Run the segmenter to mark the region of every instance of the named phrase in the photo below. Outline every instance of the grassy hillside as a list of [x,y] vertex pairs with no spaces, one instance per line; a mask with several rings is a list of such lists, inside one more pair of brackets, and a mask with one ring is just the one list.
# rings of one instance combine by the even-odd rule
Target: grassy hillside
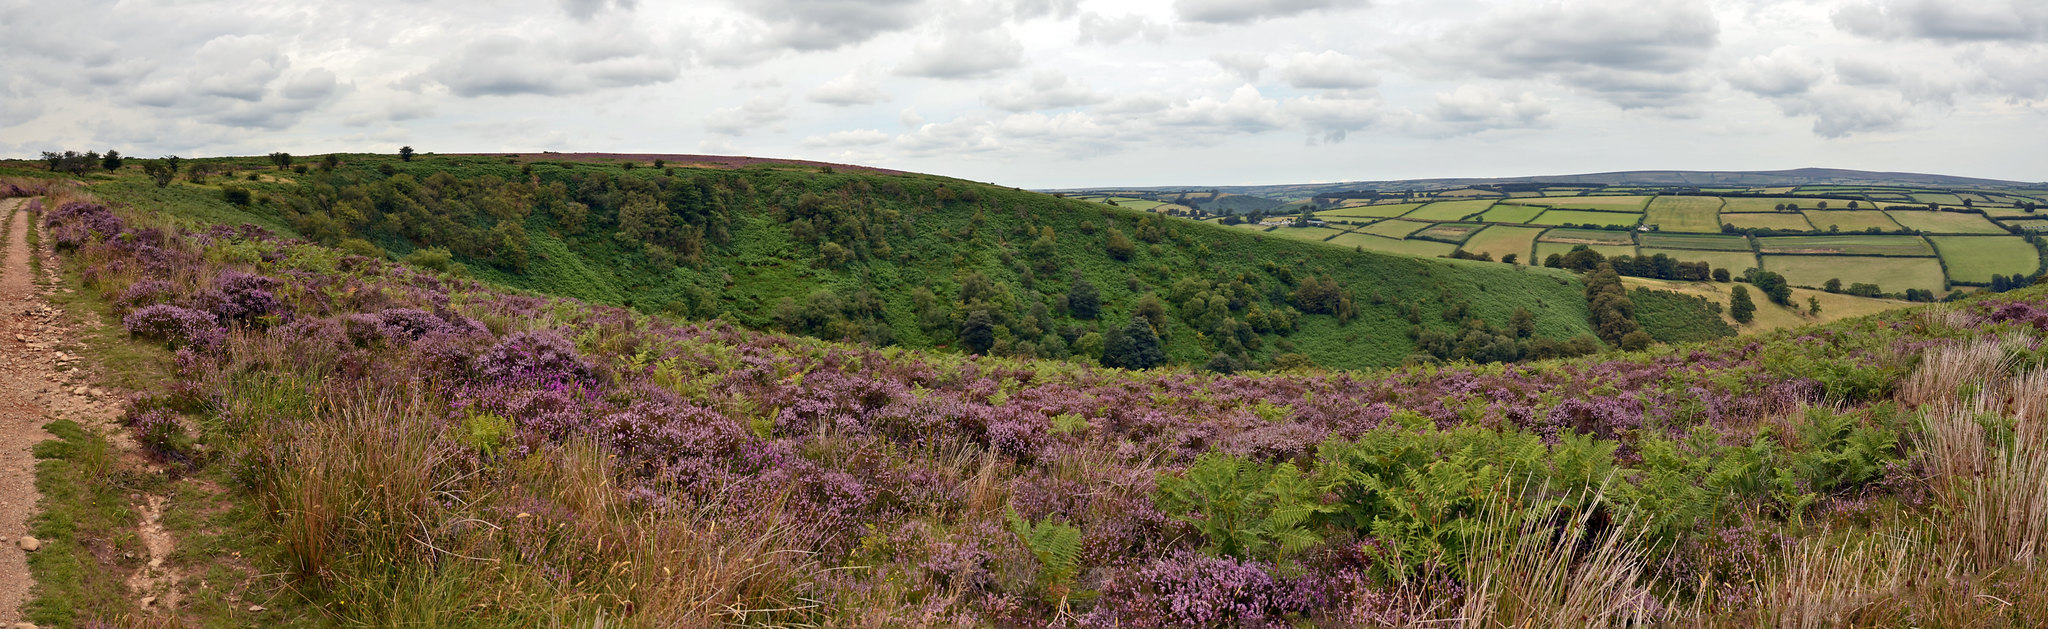
[[[739,168],[653,167],[642,162],[565,160],[548,156],[421,156],[409,162],[386,156],[346,155],[332,169],[272,170],[262,158],[191,160],[186,163],[222,172],[197,182],[185,177],[160,190],[133,167],[94,179],[92,188],[107,200],[162,208],[179,217],[217,223],[253,222],[284,234],[391,255],[447,269],[428,249],[446,249],[469,274],[494,283],[595,302],[702,318],[726,318],[751,327],[918,348],[962,348],[1000,355],[1099,358],[1135,314],[1147,314],[1171,363],[1201,364],[1222,353],[1239,365],[1267,364],[1288,353],[1324,366],[1354,368],[1402,363],[1415,353],[1417,331],[1458,331],[1470,318],[1503,329],[1517,310],[1533,312],[1535,336],[1561,341],[1588,333],[1587,313],[1576,277],[1556,270],[1405,257],[1320,246],[1136,211],[940,177],[767,164]],[[1091,318],[1068,299],[1084,281],[1099,293],[1100,313]],[[1302,284],[1323,277],[1336,283],[1336,298],[1303,302]],[[976,311],[988,312],[988,327],[963,337]],[[220,200],[236,188],[251,192],[246,206]]]
[[[1759,336],[1560,361],[1225,375],[1174,369],[1138,371],[835,343],[545,298],[243,230],[170,230],[149,206],[112,210],[81,202],[29,216],[62,261],[66,306],[105,323],[79,351],[108,367],[125,352],[136,377],[122,420],[152,465],[114,464],[110,435],[55,422],[40,473],[53,516],[37,521],[39,594],[28,619],[41,625],[605,627],[747,626],[1468,627],[2042,626],[2048,622],[2048,574],[2038,553],[2048,530],[2048,286]],[[117,596],[65,599],[66,593],[121,592],[135,542],[131,518],[99,515],[127,498],[147,505],[164,499],[184,605]]]

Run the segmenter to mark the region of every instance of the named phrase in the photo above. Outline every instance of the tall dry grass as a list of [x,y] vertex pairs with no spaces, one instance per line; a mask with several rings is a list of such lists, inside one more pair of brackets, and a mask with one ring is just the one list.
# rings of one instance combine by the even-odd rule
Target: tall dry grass
[[[1611,627],[1644,625],[1660,612],[1661,605],[1645,585],[1645,554],[1640,527],[1626,517],[1610,526],[1596,523],[1604,514],[1604,495],[1596,493],[1580,501],[1561,521],[1555,517],[1501,517],[1490,523],[1465,563],[1466,595],[1456,620],[1459,627],[1486,629],[1501,627]],[[1515,513],[1515,509],[1499,509],[1498,513]]]

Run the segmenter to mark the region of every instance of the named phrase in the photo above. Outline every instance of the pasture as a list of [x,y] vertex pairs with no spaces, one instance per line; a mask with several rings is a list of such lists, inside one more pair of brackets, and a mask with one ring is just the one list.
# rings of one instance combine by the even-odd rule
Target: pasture
[[1642,212],[1653,197],[1632,195],[1630,196],[1595,196],[1549,197],[1543,199],[1541,204],[1560,209],[1579,209],[1618,212]]
[[1491,200],[1469,200],[1467,201],[1444,201],[1427,204],[1409,213],[1406,218],[1421,220],[1442,221],[1457,221],[1482,213],[1495,203]]
[[1432,223],[1395,219],[1379,222],[1357,230],[1358,232],[1396,239],[1405,238],[1414,233],[1432,226]]
[[1992,275],[2033,275],[2040,267],[2039,251],[2032,244],[2017,236],[1931,236],[1927,238],[1939,253],[1951,280],[1981,284],[1990,284]]
[[1947,285],[1940,260],[1932,257],[1910,258],[1904,257],[1782,255],[1763,255],[1763,269],[1783,274],[1795,286],[1822,287],[1828,279],[1839,279],[1846,285],[1857,283],[1875,284],[1886,292],[1901,292],[1910,288],[1925,289],[1939,294],[1946,293]]
[[1715,197],[1678,196],[1659,196],[1650,201],[1644,223],[1658,225],[1660,230],[1670,232],[1718,233],[1722,227],[1719,218],[1723,200]]
[[1344,230],[1319,226],[1301,227],[1283,226],[1272,229],[1269,233],[1289,238],[1303,240],[1325,240],[1344,232]]
[[1815,200],[1807,198],[1770,197],[1731,197],[1723,199],[1724,203],[1721,211],[1725,213],[1753,213],[1776,212],[1779,205],[1790,204],[1798,204],[1802,207],[1813,207]]
[[1642,221],[1643,215],[1635,213],[1553,209],[1542,214],[1530,223],[1541,225],[1602,225],[1620,227],[1633,226]]
[[1424,257],[1437,257],[1447,255],[1457,249],[1458,245],[1427,240],[1388,238],[1356,232],[1341,235],[1329,241],[1331,244],[1347,247],[1355,247],[1377,252]]
[[1543,242],[1570,244],[1633,245],[1635,241],[1633,233],[1620,231],[1567,229],[1561,228],[1546,231],[1539,239]]
[[1811,210],[1802,212],[1816,231],[1830,231],[1836,228],[1843,232],[1862,231],[1873,228],[1883,231],[1892,231],[1901,229],[1900,224],[1894,221],[1885,212],[1872,210]]
[[1887,213],[1895,222],[1907,228],[1935,234],[2006,234],[2005,230],[1979,214],[1955,212],[1906,211],[1893,211]]
[[1860,235],[1826,235],[1822,236],[1790,236],[1758,238],[1759,251],[1764,254],[1879,256],[1918,257],[1935,255],[1933,248],[1922,238],[1913,236]]
[[[1565,254],[1581,244],[1549,242],[1539,241],[1536,245],[1535,263],[1540,264],[1551,254]],[[1637,254],[1637,249],[1634,245],[1587,244],[1588,247],[1600,253],[1604,256],[1611,257],[1626,255],[1633,256]]]
[[1486,222],[1495,223],[1528,224],[1547,209],[1541,206],[1502,203],[1494,206],[1479,216],[1478,220]]
[[1747,269],[1756,267],[1758,263],[1755,253],[1748,251],[1719,251],[1653,248],[1646,245],[1638,250],[1641,256],[1652,256],[1660,253],[1683,262],[1705,262],[1715,269],[1725,268],[1737,276]]
[[1372,205],[1353,206],[1317,212],[1317,216],[1325,218],[1338,217],[1381,218],[1392,218],[1404,215],[1423,205],[1418,203],[1404,203],[1400,204]]
[[1489,254],[1497,261],[1510,254],[1514,254],[1524,263],[1541,263],[1540,259],[1530,260],[1536,238],[1544,232],[1544,228],[1495,225],[1482,230],[1468,238],[1462,247],[1468,252]]
[[1486,227],[1482,224],[1460,223],[1442,223],[1424,229],[1414,233],[1411,237],[1453,243],[1462,243],[1474,233]]
[[1737,251],[1748,252],[1752,250],[1752,246],[1746,237],[1736,236],[1693,234],[1675,234],[1659,232],[1637,234],[1637,241],[1642,247],[1651,248],[1682,249],[1717,251]]
[[1741,229],[1769,229],[1783,231],[1810,231],[1814,228],[1801,213],[1786,212],[1784,213],[1769,212],[1765,213],[1722,213],[1719,219],[1725,224],[1729,224]]

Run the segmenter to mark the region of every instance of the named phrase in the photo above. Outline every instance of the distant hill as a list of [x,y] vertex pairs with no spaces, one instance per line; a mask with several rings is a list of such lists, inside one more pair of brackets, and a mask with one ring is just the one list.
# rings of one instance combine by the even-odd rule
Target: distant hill
[[1368,180],[1328,183],[1242,186],[1174,186],[1130,188],[1092,188],[1053,190],[1048,192],[1087,193],[1103,189],[1140,193],[1171,193],[1205,191],[1254,196],[1281,201],[1295,201],[1332,193],[1367,190],[1391,191],[1456,189],[1465,187],[1522,184],[1579,184],[1617,186],[1791,186],[1814,185],[1902,186],[2005,189],[2044,186],[2036,183],[1917,173],[1877,172],[1820,168],[1804,168],[1778,171],[1697,171],[1653,170],[1500,178],[1444,178],[1397,180]]

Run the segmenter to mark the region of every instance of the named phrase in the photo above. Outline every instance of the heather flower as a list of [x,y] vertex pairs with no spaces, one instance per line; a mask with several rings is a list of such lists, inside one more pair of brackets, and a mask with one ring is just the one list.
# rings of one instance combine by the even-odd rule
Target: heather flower
[[277,284],[276,280],[266,277],[238,271],[229,270],[218,275],[202,299],[222,322],[247,324],[256,322],[260,317],[282,313],[285,305],[271,292]]
[[1291,615],[1308,615],[1328,604],[1325,588],[1312,577],[1289,580],[1272,577],[1263,564],[1182,552],[1112,576],[1104,586],[1100,604],[1083,622],[1092,626],[1157,627],[1231,626],[1244,627],[1288,627]]
[[165,408],[155,408],[123,417],[131,428],[138,443],[151,455],[162,460],[183,460],[189,457],[185,452],[185,432],[175,413]]
[[547,385],[553,384],[587,383],[595,378],[594,367],[580,356],[572,343],[550,330],[515,333],[476,358],[476,374],[489,381],[526,383]]
[[120,309],[130,310],[170,302],[174,296],[175,288],[171,283],[162,280],[146,279],[134,283],[116,299],[116,304]]
[[212,315],[202,311],[165,304],[159,304],[137,309],[123,318],[124,327],[134,336],[167,342],[175,346],[188,346],[202,348],[209,348],[217,345],[225,340],[225,334],[216,323]]

